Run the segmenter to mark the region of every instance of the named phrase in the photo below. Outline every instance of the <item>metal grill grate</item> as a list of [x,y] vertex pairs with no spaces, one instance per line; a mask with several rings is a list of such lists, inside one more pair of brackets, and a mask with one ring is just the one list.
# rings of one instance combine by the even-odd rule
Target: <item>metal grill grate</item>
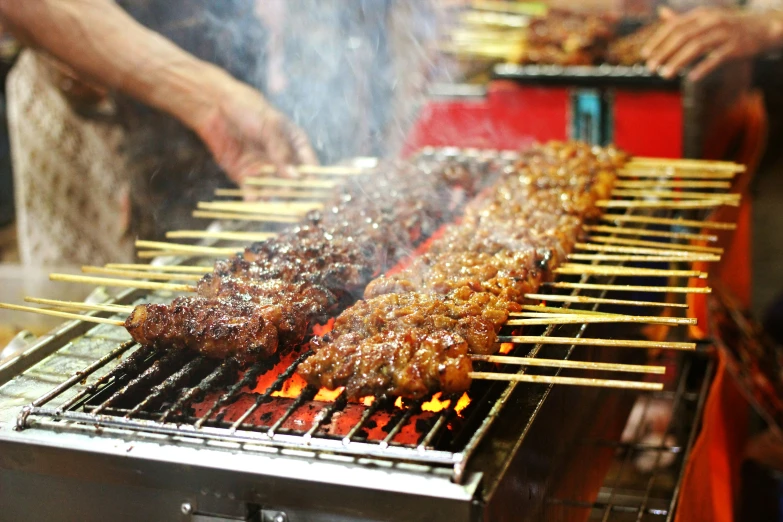
[[[126,341],[23,409],[18,418],[17,429],[30,428],[32,418],[37,418],[36,426],[55,429],[66,421],[86,426],[113,428],[177,437],[179,441],[233,443],[249,450],[293,451],[305,455],[324,454],[418,464],[433,467],[450,468],[454,481],[461,482],[470,459],[519,384],[475,382],[470,391],[470,405],[458,412],[459,397],[447,397],[449,404],[438,411],[430,411],[431,400],[399,401],[380,396],[359,405],[345,400],[345,396],[319,397],[318,390],[305,386],[296,394],[285,393],[297,366],[308,354],[305,350],[260,363],[243,372],[230,361],[219,363],[186,353],[164,353]],[[516,348],[514,356],[571,358],[576,346],[555,347],[540,345]],[[556,325],[528,333],[577,338],[583,336],[588,325]],[[600,494],[609,514],[622,512],[619,486]],[[610,284],[615,277],[585,275],[564,280]],[[508,367],[503,371],[557,375],[560,370]],[[83,340],[103,339],[108,327],[98,326],[85,333]],[[607,291],[573,290],[569,295],[607,296]],[[166,299],[167,295],[146,296],[145,300]],[[645,498],[649,498],[656,481],[651,480]],[[582,308],[598,310],[598,303]],[[538,400],[543,401],[547,394],[540,394]],[[682,404],[683,392],[676,399]],[[262,390],[257,383],[267,382]],[[559,501],[565,507],[569,500]]]
[[[648,521],[669,521],[673,519],[679,496],[679,488],[686,464],[700,427],[700,421],[714,370],[714,358],[698,352],[677,358],[677,376],[666,391],[654,392],[646,395],[634,404],[632,417],[636,422],[628,424],[622,433],[616,432],[610,436],[584,437],[577,442],[577,453],[582,460],[582,468],[605,470],[605,476],[594,496],[584,500],[575,494],[555,495],[548,500],[548,511],[569,520],[575,518],[601,522]],[[658,419],[660,429],[653,436],[645,431],[662,410],[671,415],[664,424]],[[570,485],[570,489],[591,490],[590,486],[583,483],[579,486]],[[610,431],[606,426],[600,426],[598,432]],[[623,397],[626,403],[633,403],[632,397]]]

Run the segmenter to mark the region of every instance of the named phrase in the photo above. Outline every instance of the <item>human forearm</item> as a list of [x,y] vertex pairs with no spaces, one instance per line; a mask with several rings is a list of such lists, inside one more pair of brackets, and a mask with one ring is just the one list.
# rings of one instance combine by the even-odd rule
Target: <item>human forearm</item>
[[220,89],[235,81],[219,68],[197,59],[158,34],[143,27],[112,2],[107,0],[0,0],[0,17],[26,44],[44,51],[60,60],[85,77],[107,87],[119,90],[147,104],[169,113],[197,131],[210,116],[215,101],[221,97]]

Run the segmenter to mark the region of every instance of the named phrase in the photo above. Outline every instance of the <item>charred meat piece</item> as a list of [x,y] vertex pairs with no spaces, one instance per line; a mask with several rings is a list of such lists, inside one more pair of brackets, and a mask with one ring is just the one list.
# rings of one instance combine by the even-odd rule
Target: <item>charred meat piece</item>
[[298,366],[298,370],[308,383],[314,386],[324,386],[333,389],[344,385],[349,397],[383,394],[416,398],[420,398],[437,391],[452,393],[463,392],[469,388],[471,381],[469,372],[473,371],[466,341],[457,334],[442,330],[432,331],[422,328],[413,327],[404,332],[394,332],[384,335],[377,334],[369,338],[355,339],[351,336],[345,337],[333,345],[326,356],[311,356]]
[[222,298],[185,297],[176,299],[170,304],[146,304],[137,306],[125,322],[126,329],[137,343],[165,349],[188,349],[214,359],[236,358],[241,364],[248,364],[270,356],[276,352],[278,345],[278,332],[272,323],[268,320],[270,309],[242,299]]

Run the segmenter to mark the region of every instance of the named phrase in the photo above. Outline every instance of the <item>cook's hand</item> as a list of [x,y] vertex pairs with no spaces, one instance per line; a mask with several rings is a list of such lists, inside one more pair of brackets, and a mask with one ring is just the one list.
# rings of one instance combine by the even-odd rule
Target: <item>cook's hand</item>
[[290,165],[303,164],[317,164],[317,158],[304,132],[271,106],[261,94],[250,86],[237,81],[233,81],[223,89],[208,117],[203,120],[197,131],[219,164],[234,182],[241,184],[245,177],[260,174],[260,166],[271,164],[276,166],[279,174],[286,175]]
[[765,21],[761,15],[750,14],[728,9],[705,7],[701,7],[680,15],[669,9],[663,8],[660,13],[664,24],[651,38],[642,50],[642,54],[647,60],[647,67],[667,78],[672,78],[684,68],[701,60],[689,74],[689,79],[698,80],[727,61],[754,56],[764,50]]

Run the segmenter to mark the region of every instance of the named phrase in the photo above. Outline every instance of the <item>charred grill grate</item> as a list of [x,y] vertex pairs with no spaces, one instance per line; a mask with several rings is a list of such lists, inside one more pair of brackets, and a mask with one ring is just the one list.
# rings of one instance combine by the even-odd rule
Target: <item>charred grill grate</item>
[[[462,396],[409,400],[375,397],[360,403],[347,402],[344,394],[327,395],[307,386],[296,387],[294,376],[297,365],[309,355],[306,348],[259,363],[243,371],[232,361],[214,362],[192,354],[162,352],[124,342],[22,410],[17,420],[17,429],[27,429],[36,417],[35,426],[57,429],[68,423],[89,427],[108,428],[169,436],[196,443],[207,441],[237,444],[245,450],[291,452],[406,463],[449,469],[455,481],[462,482],[470,459],[520,383],[474,382],[469,393],[469,405],[461,404]],[[513,356],[570,358],[576,347],[540,345],[516,347]],[[584,335],[587,324],[529,328],[527,333],[578,338]],[[584,275],[565,280],[611,284],[615,277]],[[510,366],[502,371],[556,375],[561,371]],[[93,327],[82,338],[86,340],[104,340],[108,326]],[[608,291],[576,290],[567,293],[604,298]],[[587,306],[564,303],[563,308],[574,306],[589,310],[599,309],[598,303]],[[539,394],[536,400],[545,401],[546,393]],[[693,210],[683,217],[696,217]],[[165,295],[145,297],[165,299]]]
[[[651,393],[635,404],[633,416],[637,422],[626,427],[622,435],[618,433],[611,437],[585,437],[577,443],[578,453],[586,459],[584,466],[607,470],[605,478],[593,500],[585,501],[570,495],[554,495],[548,502],[548,510],[566,519],[576,518],[593,521],[638,521],[661,522],[673,520],[680,492],[679,488],[686,464],[699,430],[701,419],[716,361],[703,354],[696,354],[677,358],[675,362],[678,368],[677,377],[667,391]],[[663,430],[652,436],[645,429],[661,407],[669,411],[671,415]],[[612,453],[611,461],[602,463],[598,456],[607,451]]]

